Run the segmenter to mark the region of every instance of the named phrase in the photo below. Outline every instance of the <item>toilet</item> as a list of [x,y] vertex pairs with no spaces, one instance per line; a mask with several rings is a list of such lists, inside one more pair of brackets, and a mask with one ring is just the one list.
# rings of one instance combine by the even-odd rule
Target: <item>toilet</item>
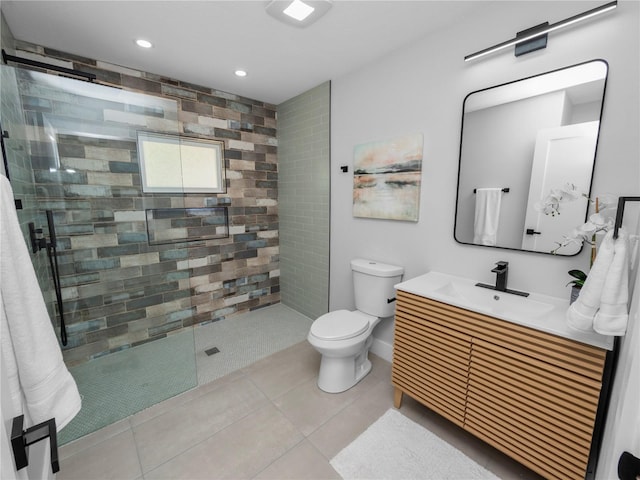
[[355,385],[371,371],[371,363],[368,358],[368,352],[373,341],[372,331],[382,318],[393,316],[395,307],[395,293],[394,286],[401,281],[404,268],[363,259],[355,259],[351,262],[356,311],[338,310],[322,315],[313,322],[307,340],[322,356],[317,384],[320,389],[329,393],[339,393],[347,390]]

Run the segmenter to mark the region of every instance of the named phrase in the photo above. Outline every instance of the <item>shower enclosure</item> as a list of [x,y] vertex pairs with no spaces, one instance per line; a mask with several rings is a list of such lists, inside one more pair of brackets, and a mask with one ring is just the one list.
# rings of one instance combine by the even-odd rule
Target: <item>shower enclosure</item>
[[[150,193],[143,191],[138,144],[139,132],[152,132],[175,137],[178,133],[178,101],[2,65],[2,104],[3,158],[14,191],[20,223],[27,243],[33,246],[32,260],[53,322],[61,342],[65,362],[77,381],[83,400],[82,412],[59,435],[62,444],[197,385],[193,324],[198,319],[192,298],[203,282],[193,280],[220,269],[221,245],[228,236],[227,199],[201,193]],[[149,348],[162,342],[163,348]]]

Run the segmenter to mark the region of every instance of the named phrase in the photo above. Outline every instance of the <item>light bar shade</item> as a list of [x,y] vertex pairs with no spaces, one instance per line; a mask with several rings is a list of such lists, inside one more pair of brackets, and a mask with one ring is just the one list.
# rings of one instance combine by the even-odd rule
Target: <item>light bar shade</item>
[[488,48],[479,51],[464,57],[465,62],[477,59],[504,49],[533,39],[560,29],[588,19],[597,15],[605,13],[617,7],[617,0],[611,2],[553,24],[547,26],[529,34],[511,39]]

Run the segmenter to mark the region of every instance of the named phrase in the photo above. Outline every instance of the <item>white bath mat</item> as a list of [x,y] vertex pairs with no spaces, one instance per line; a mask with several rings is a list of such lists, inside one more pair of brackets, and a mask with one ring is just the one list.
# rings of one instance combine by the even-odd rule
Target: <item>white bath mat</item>
[[470,480],[499,479],[496,476],[435,435],[406,417],[394,409],[390,409],[355,440],[334,457],[330,463],[343,479],[380,479],[391,480],[461,479]]

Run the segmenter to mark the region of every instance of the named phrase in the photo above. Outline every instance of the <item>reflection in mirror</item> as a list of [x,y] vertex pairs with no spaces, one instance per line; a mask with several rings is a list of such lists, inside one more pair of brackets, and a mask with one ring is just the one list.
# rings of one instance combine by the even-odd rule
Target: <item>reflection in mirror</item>
[[[596,60],[470,93],[464,100],[454,238],[461,243],[545,253],[550,253],[570,230],[586,221],[588,202],[586,197],[564,204],[561,215],[554,216],[546,215],[535,206],[554,189],[571,183],[588,197],[590,191],[608,68],[605,61]],[[582,246],[576,245],[562,249],[558,254],[575,256]]]

